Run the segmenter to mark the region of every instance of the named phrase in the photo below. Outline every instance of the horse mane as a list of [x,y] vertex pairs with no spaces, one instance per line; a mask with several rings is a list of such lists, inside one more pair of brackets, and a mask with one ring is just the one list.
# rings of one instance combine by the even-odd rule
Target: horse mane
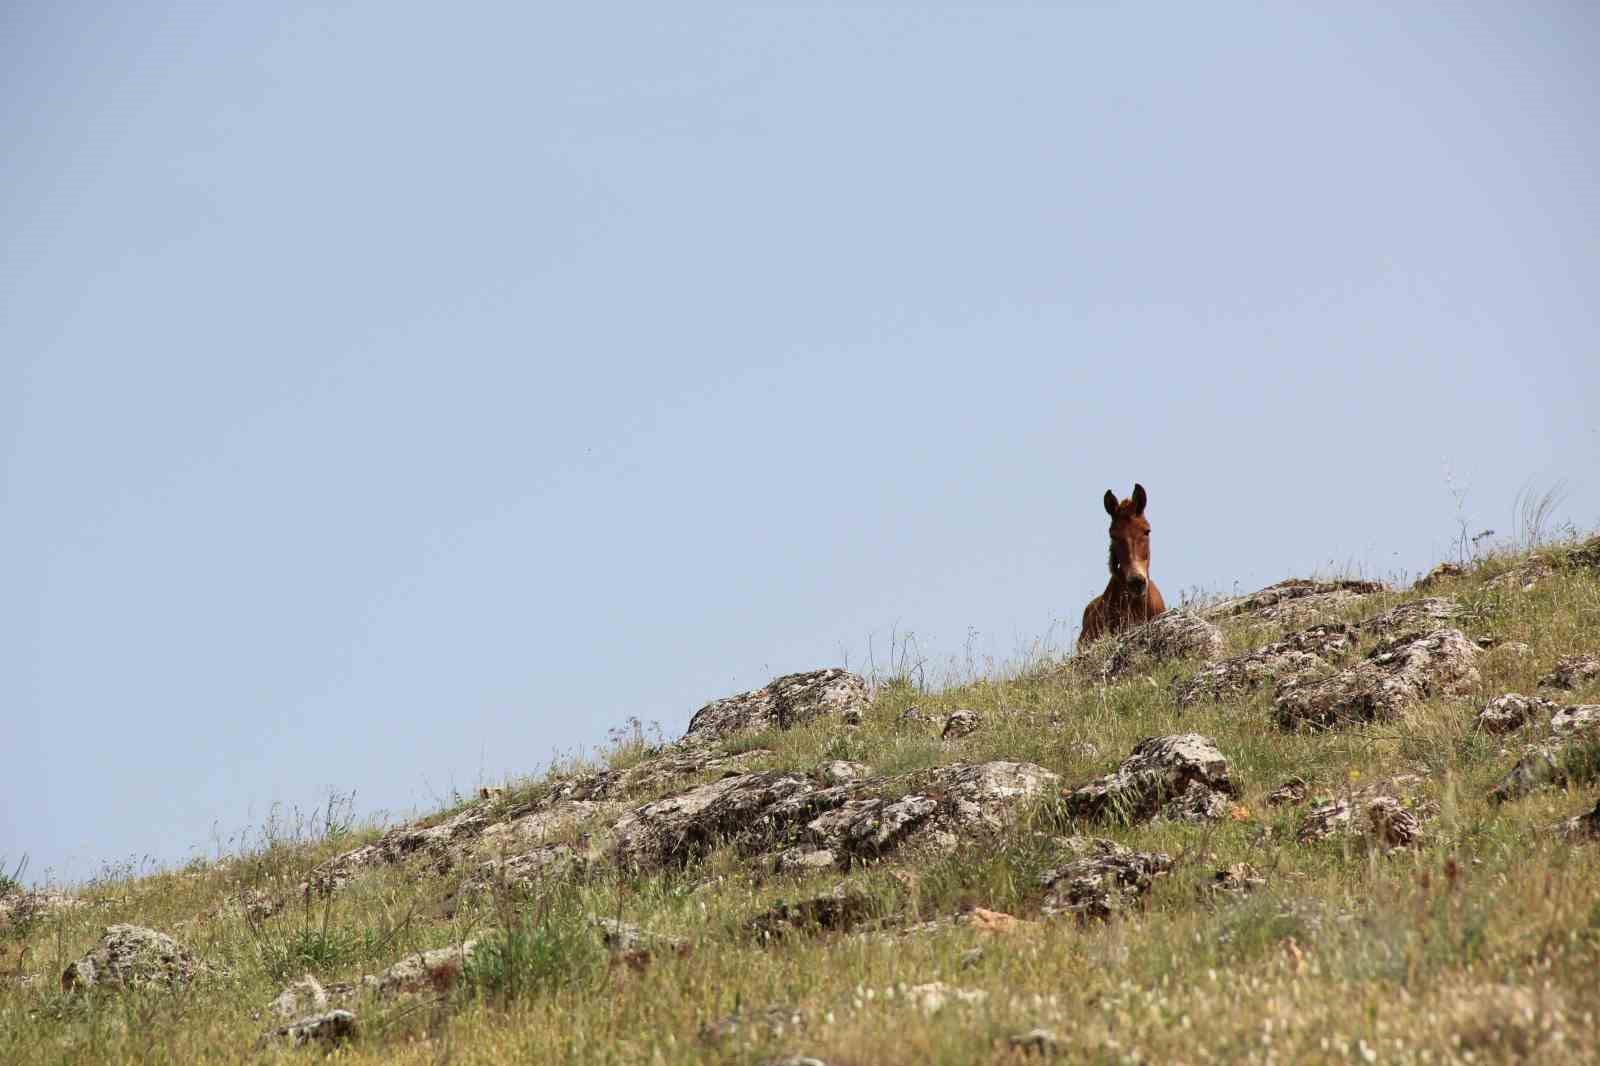
[[1108,559],[1108,564],[1111,574],[1115,575],[1117,572],[1117,563],[1115,551],[1115,544],[1114,542],[1109,546]]

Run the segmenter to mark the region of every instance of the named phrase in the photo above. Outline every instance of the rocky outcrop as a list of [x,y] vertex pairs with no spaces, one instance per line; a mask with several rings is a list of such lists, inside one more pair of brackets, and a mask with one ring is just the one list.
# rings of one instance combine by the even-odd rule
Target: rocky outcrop
[[692,949],[691,941],[658,933],[609,917],[597,917],[593,920],[600,933],[602,942],[611,955],[638,967],[660,956],[687,956]]
[[1229,799],[1237,797],[1239,790],[1230,775],[1228,764],[1211,739],[1196,733],[1142,739],[1116,771],[1079,787],[1064,797],[1063,808],[1069,816],[1085,820],[1139,822],[1157,818],[1186,821],[1216,820],[1227,814]]
[[27,925],[35,920],[61,911],[74,910],[87,906],[87,901],[77,897],[49,891],[29,891],[14,887],[7,891],[0,888],[0,930]]
[[1263,797],[1263,802],[1268,806],[1286,806],[1298,804],[1306,800],[1310,789],[1309,783],[1303,778],[1296,776],[1290,778]]
[[372,843],[341,854],[315,867],[303,888],[328,893],[374,867],[414,862],[437,874],[464,865],[474,870],[473,881],[481,886],[502,879],[524,884],[556,872],[581,871],[592,858],[583,847],[550,838],[579,836],[572,831],[585,822],[606,820],[620,814],[629,795],[658,792],[690,776],[734,771],[770,753],[758,748],[729,756],[692,742],[670,746],[632,767],[591,771],[529,790],[521,798],[508,800],[503,794],[478,801],[435,823],[397,826]]
[[362,985],[384,998],[405,994],[430,991],[442,992],[448,990],[459,979],[478,946],[484,940],[481,936],[452,945],[408,955],[378,974],[363,976]]
[[1010,1051],[1024,1056],[1037,1055],[1043,1058],[1056,1056],[1060,1050],[1060,1040],[1054,1031],[1037,1027],[1026,1032],[1012,1035],[1007,1038],[1007,1044]]
[[1517,800],[1543,788],[1564,786],[1573,779],[1574,764],[1578,766],[1580,779],[1600,774],[1600,767],[1589,768],[1590,759],[1576,757],[1581,750],[1580,745],[1589,744],[1600,738],[1600,705],[1582,705],[1571,707],[1557,706],[1548,723],[1549,739],[1526,747],[1518,760],[1489,794],[1491,802],[1502,803]]
[[1170,610],[1147,622],[1096,641],[1069,660],[1074,670],[1084,677],[1106,683],[1131,675],[1147,672],[1164,662],[1192,658],[1215,659],[1221,655],[1224,645],[1220,630],[1209,621],[1190,611]]
[[325,1011],[331,1006],[328,993],[314,976],[307,974],[300,979],[285,987],[268,1006],[269,1013],[287,1022]]
[[975,732],[980,728],[982,719],[975,711],[968,709],[959,709],[951,714],[945,721],[941,734],[941,738],[947,740],[958,739],[969,735]]
[[1425,590],[1431,588],[1444,581],[1462,577],[1468,574],[1468,569],[1461,564],[1447,561],[1438,564],[1424,576],[1416,581],[1412,587],[1417,590]]
[[781,901],[748,921],[745,928],[764,941],[793,933],[810,934],[848,931],[875,917],[872,902],[866,895],[852,891],[842,891],[793,903]]
[[1540,583],[1555,573],[1555,566],[1545,558],[1534,557],[1520,563],[1486,582],[1485,588],[1490,590],[1531,592]]
[[1478,649],[1459,629],[1440,629],[1423,636],[1403,636],[1382,642],[1362,660],[1327,677],[1287,682],[1281,686],[1275,701],[1275,717],[1283,728],[1324,728],[1395,719],[1407,706],[1430,696],[1462,694],[1480,680],[1473,661]]
[[1491,699],[1479,713],[1475,721],[1476,728],[1480,731],[1492,734],[1504,734],[1516,731],[1538,721],[1547,722],[1561,706],[1550,700],[1513,693],[1508,693]]
[[1444,624],[1456,620],[1464,612],[1461,604],[1453,599],[1429,597],[1400,604],[1358,624],[1358,628],[1363,632],[1390,638],[1428,633],[1442,628]]
[[1560,831],[1570,839],[1577,841],[1587,841],[1600,839],[1600,802],[1597,802],[1593,809],[1566,820],[1559,827]]
[[61,989],[69,992],[98,987],[183,987],[205,968],[170,936],[148,928],[127,924],[117,924],[106,928],[98,946],[66,968],[61,977]]
[[805,1013],[792,1006],[775,1004],[761,1009],[740,1009],[729,1015],[701,1026],[698,1039],[707,1044],[719,1044],[736,1037],[767,1039],[781,1038],[786,1033],[802,1031],[806,1024]]
[[1508,772],[1489,793],[1489,800],[1497,804],[1515,801],[1546,787],[1558,787],[1566,783],[1568,776],[1560,745],[1541,744],[1528,747]]
[[1410,846],[1421,838],[1423,820],[1434,812],[1431,806],[1405,802],[1400,794],[1417,783],[1417,778],[1406,774],[1385,782],[1359,789],[1331,801],[1319,804],[1308,812],[1296,837],[1301,844],[1313,843],[1336,835],[1365,837],[1384,851]]
[[1041,875],[1040,880],[1047,893],[1040,909],[1046,916],[1073,915],[1082,920],[1107,918],[1140,902],[1148,893],[1156,877],[1169,872],[1174,864],[1171,856],[1164,852],[1144,853],[1134,851],[1108,840],[1077,837],[1063,841],[1065,848],[1076,855],[1074,859]]
[[869,778],[826,788],[804,774],[770,771],[728,777],[628,811],[612,827],[610,858],[625,869],[643,870],[687,864],[722,843],[782,869],[813,869],[883,855],[915,843],[947,850],[960,841],[990,834],[1006,826],[1022,805],[1055,789],[1059,779],[1050,771],[1028,763],[995,762],[946,766],[888,778]]
[[1306,625],[1331,618],[1361,601],[1364,597],[1389,591],[1384,583],[1353,580],[1324,581],[1305,579],[1288,579],[1247,595],[1223,600],[1205,607],[1200,613],[1206,620],[1234,619],[1254,624],[1273,625]]
[[257,1045],[258,1050],[273,1044],[280,1044],[292,1047],[300,1047],[314,1044],[330,1048],[353,1039],[357,1034],[357,1020],[355,1014],[347,1010],[340,1009],[306,1017],[274,1029],[263,1035]]
[[1563,657],[1558,661],[1554,670],[1539,680],[1539,686],[1570,690],[1578,687],[1600,677],[1600,656],[1587,654]]
[[1267,685],[1305,677],[1327,670],[1345,658],[1355,649],[1358,637],[1355,627],[1342,623],[1327,623],[1305,629],[1264,645],[1248,653],[1212,663],[1190,677],[1175,682],[1174,699],[1178,706],[1185,707],[1206,701],[1219,701],[1240,696]]
[[786,729],[821,716],[842,714],[848,710],[864,711],[870,701],[867,683],[863,677],[838,668],[780,676],[762,688],[714,701],[701,708],[692,718],[686,736],[704,741],[719,740],[741,732],[774,728]]

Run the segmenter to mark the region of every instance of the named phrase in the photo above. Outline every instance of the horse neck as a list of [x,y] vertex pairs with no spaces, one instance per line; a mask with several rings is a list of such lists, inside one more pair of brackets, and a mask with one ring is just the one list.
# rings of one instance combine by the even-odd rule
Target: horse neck
[[1126,585],[1114,572],[1110,577],[1102,598],[1110,614],[1114,616],[1124,616],[1137,611],[1149,614],[1149,601],[1153,585],[1148,584],[1144,594],[1136,596],[1129,592]]

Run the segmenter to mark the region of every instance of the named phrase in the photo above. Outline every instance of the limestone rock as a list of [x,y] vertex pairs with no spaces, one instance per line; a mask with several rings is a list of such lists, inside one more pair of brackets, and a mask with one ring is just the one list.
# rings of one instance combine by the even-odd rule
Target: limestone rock
[[780,869],[801,869],[883,855],[919,840],[943,849],[1005,827],[1023,803],[1053,791],[1060,780],[1048,770],[1026,763],[996,762],[945,766],[888,778],[875,776],[825,788],[807,776],[781,771],[766,771],[724,778],[628,811],[611,828],[611,858],[624,868],[640,870],[683,865],[724,842],[750,857],[763,856]]
[[272,1030],[262,1036],[257,1045],[258,1049],[273,1043],[282,1043],[294,1047],[316,1044],[326,1047],[332,1047],[355,1038],[357,1031],[357,1020],[355,1014],[347,1010],[338,1009],[303,1018]]
[[1468,572],[1467,568],[1457,563],[1445,561],[1437,565],[1413,585],[1414,589],[1425,590],[1444,580],[1465,576]]
[[787,729],[820,716],[840,714],[849,710],[862,711],[870,702],[868,685],[863,677],[838,668],[783,675],[762,688],[714,701],[701,708],[691,719],[687,735],[704,740],[720,740],[740,732],[772,728]]
[[77,897],[50,891],[27,891],[18,887],[8,891],[0,890],[0,931],[12,926],[23,926],[38,918],[42,918],[57,912],[78,909],[87,905],[86,901]]
[[1547,559],[1536,557],[1518,564],[1505,572],[1488,581],[1485,585],[1486,590],[1531,592],[1541,582],[1555,573],[1555,568]]
[[1026,1032],[1010,1036],[1007,1043],[1010,1050],[1027,1055],[1037,1054],[1042,1057],[1053,1057],[1060,1052],[1060,1040],[1053,1030],[1035,1028]]
[[1585,812],[1563,822],[1559,828],[1564,835],[1575,840],[1591,840],[1600,839],[1600,802],[1597,802],[1592,810]]
[[727,756],[696,741],[671,745],[647,759],[624,769],[600,769],[560,780],[514,801],[502,796],[476,802],[439,821],[415,823],[394,828],[373,843],[338,855],[315,868],[301,891],[332,892],[373,866],[417,862],[440,874],[464,863],[477,869],[472,879],[478,888],[502,877],[517,883],[530,882],[557,872],[583,873],[592,858],[585,845],[553,841],[551,837],[570,836],[583,823],[616,816],[628,794],[659,792],[682,778],[715,771],[732,772],[770,753],[758,748]]
[[1559,787],[1567,782],[1567,772],[1561,747],[1553,744],[1531,745],[1489,794],[1490,801],[1498,804],[1518,800],[1545,787]]
[[951,714],[945,721],[941,736],[945,740],[958,739],[969,735],[977,731],[981,724],[981,716],[975,711],[968,709],[959,709]]
[[1227,814],[1227,799],[1237,797],[1238,789],[1230,775],[1228,764],[1211,739],[1198,734],[1182,734],[1141,740],[1117,771],[1075,789],[1064,798],[1065,811],[1072,817],[1100,821],[1113,819],[1136,822],[1157,818],[1190,821],[1214,820]]
[[843,760],[832,760],[821,764],[813,775],[826,786],[836,786],[850,783],[870,776],[871,768],[862,763]]
[[445,991],[456,983],[483,938],[479,937],[466,940],[459,944],[411,954],[392,965],[379,974],[364,977],[362,983],[381,997],[428,991]]
[[746,929],[763,941],[793,933],[814,934],[825,932],[842,932],[855,928],[873,917],[873,906],[869,898],[857,892],[845,891],[792,903],[780,902],[746,922]]
[[1434,631],[1459,617],[1463,611],[1461,604],[1453,599],[1431,597],[1400,604],[1360,623],[1359,628],[1364,632],[1377,634],[1390,638],[1409,635],[1415,636]]
[[1583,705],[1558,707],[1550,717],[1550,732],[1558,738],[1571,738],[1580,735],[1591,735],[1600,730],[1600,705],[1587,704]]
[[1459,629],[1440,629],[1423,636],[1403,636],[1382,642],[1361,661],[1322,679],[1286,682],[1280,688],[1274,704],[1277,722],[1285,728],[1323,728],[1396,718],[1408,705],[1430,696],[1461,694],[1477,683],[1479,677],[1473,661],[1478,649]]
[[310,1015],[326,1011],[330,1005],[328,994],[319,981],[313,975],[307,974],[300,979],[285,987],[267,1008],[270,1013],[287,1022]]
[[1048,917],[1071,913],[1081,920],[1093,918],[1104,919],[1137,903],[1148,893],[1156,877],[1170,871],[1173,865],[1171,856],[1163,852],[1146,853],[1136,852],[1108,840],[1070,837],[1064,844],[1079,857],[1040,876],[1047,893],[1040,910]]
[[1325,623],[1305,629],[1264,645],[1248,653],[1211,663],[1192,676],[1174,683],[1174,698],[1179,707],[1186,707],[1204,701],[1217,701],[1238,696],[1268,684],[1307,676],[1329,668],[1347,656],[1356,647],[1357,635],[1355,628],[1343,623]]
[[1204,608],[1201,613],[1206,620],[1236,619],[1259,624],[1282,625],[1304,625],[1329,619],[1335,614],[1357,603],[1364,597],[1389,591],[1387,586],[1379,582],[1348,580],[1323,581],[1306,579],[1288,579],[1245,596],[1229,598]]
[[1265,886],[1268,881],[1254,867],[1247,863],[1237,863],[1216,872],[1206,888],[1212,895],[1243,897]]
[[704,1043],[717,1044],[742,1034],[747,1037],[768,1038],[781,1038],[785,1033],[802,1031],[806,1026],[806,1017],[800,1009],[786,1005],[773,1005],[757,1010],[739,1010],[723,1018],[701,1025],[698,1038]]
[[62,990],[72,991],[95,987],[125,987],[138,986],[179,987],[187,985],[204,967],[170,936],[148,928],[129,924],[116,924],[106,928],[100,944],[80,959],[67,967],[61,978]]
[[1281,806],[1297,804],[1303,802],[1309,794],[1309,783],[1304,779],[1297,776],[1289,779],[1265,796],[1263,802],[1269,806]]
[[655,957],[668,955],[687,956],[693,948],[689,940],[646,930],[638,926],[609,917],[598,916],[593,920],[600,931],[602,941],[610,954],[637,967],[649,962]]
[[1170,610],[1149,621],[1098,640],[1069,660],[1074,670],[1090,679],[1108,683],[1130,675],[1146,672],[1163,662],[1191,658],[1215,659],[1221,655],[1224,645],[1220,629],[1197,614],[1184,610]]
[[1537,697],[1530,697],[1515,693],[1507,693],[1490,700],[1476,718],[1476,729],[1493,734],[1503,734],[1513,732],[1542,719],[1547,722],[1560,706],[1552,701]]
[[937,981],[902,988],[899,992],[904,1000],[929,1015],[936,1013],[953,1004],[974,1005],[984,1002],[987,998],[987,992],[980,989],[966,989]]
[[1600,676],[1600,656],[1589,654],[1564,657],[1558,661],[1554,670],[1539,680],[1540,687],[1567,689],[1573,689],[1589,682]]
[[1422,818],[1432,813],[1431,808],[1405,804],[1395,793],[1416,779],[1404,776],[1357,790],[1329,802],[1319,804],[1308,812],[1297,835],[1298,841],[1303,844],[1314,843],[1335,835],[1364,836],[1385,851],[1408,846],[1420,839]]

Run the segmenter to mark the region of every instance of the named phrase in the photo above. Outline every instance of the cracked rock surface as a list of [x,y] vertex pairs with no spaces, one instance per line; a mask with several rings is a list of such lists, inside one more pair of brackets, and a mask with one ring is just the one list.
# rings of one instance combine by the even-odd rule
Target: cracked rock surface
[[1394,719],[1408,706],[1429,696],[1459,694],[1467,691],[1480,680],[1473,661],[1479,649],[1458,629],[1439,629],[1422,636],[1402,636],[1381,642],[1357,663],[1325,677],[1287,682],[1280,687],[1275,703],[1275,717],[1283,728],[1324,728]]
[[130,924],[116,924],[106,928],[99,944],[63,972],[60,983],[64,992],[96,987],[182,987],[205,969],[172,937],[152,929]]
[[1224,645],[1220,629],[1193,611],[1170,610],[1149,621],[1098,640],[1069,660],[1075,670],[1084,676],[1109,683],[1123,677],[1146,672],[1166,661],[1192,658],[1215,659],[1221,655]]
[[1137,852],[1108,840],[1076,837],[1063,842],[1066,848],[1078,857],[1040,876],[1047,893],[1040,910],[1047,916],[1074,915],[1081,919],[1104,919],[1139,903],[1149,891],[1156,877],[1169,872],[1174,864],[1171,856],[1164,852]]
[[821,716],[842,714],[847,711],[864,711],[870,702],[868,684],[861,676],[839,668],[829,669],[780,676],[762,688],[714,701],[701,708],[691,719],[687,735],[703,741],[720,740],[740,732],[773,728],[786,729]]
[[1075,789],[1063,798],[1065,810],[1072,817],[1093,820],[1122,819],[1133,823],[1153,819],[1200,821],[1220,819],[1228,812],[1228,801],[1240,793],[1230,774],[1229,765],[1210,738],[1192,733],[1149,738],[1139,742],[1116,771]]

